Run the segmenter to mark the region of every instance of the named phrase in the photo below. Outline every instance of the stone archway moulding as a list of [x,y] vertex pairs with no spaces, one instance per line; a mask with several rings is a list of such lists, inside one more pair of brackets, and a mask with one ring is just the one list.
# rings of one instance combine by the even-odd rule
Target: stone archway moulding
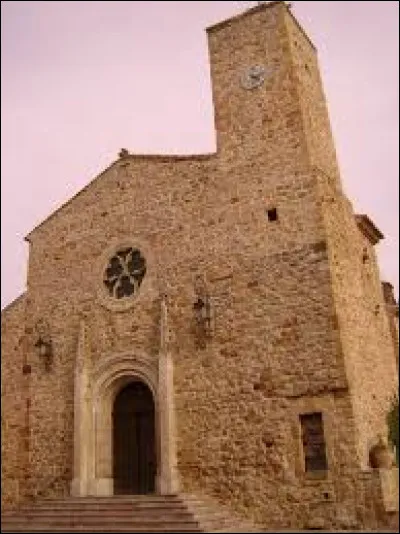
[[112,422],[112,412],[114,400],[119,391],[132,380],[139,379],[149,387],[153,395],[155,407],[155,432],[157,466],[156,493],[174,493],[178,491],[178,481],[176,465],[175,433],[173,399],[173,367],[171,355],[163,352],[155,359],[139,351],[119,353],[102,358],[92,370],[87,363],[89,359],[81,352],[85,344],[81,343],[78,347],[77,362],[75,374],[74,425],[74,476],[71,487],[71,495],[84,496],[90,495],[107,496],[113,495]]

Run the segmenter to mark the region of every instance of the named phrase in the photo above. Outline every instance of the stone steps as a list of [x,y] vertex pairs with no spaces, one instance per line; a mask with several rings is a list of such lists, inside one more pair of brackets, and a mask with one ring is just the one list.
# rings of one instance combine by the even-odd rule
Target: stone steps
[[45,505],[41,504],[36,507],[26,508],[23,509],[25,513],[37,514],[51,512],[57,512],[62,513],[66,511],[71,512],[78,512],[84,510],[86,512],[100,513],[105,512],[109,512],[110,506],[114,512],[122,513],[127,513],[132,515],[141,514],[150,514],[154,512],[161,512],[167,514],[173,512],[187,512],[187,507],[183,504],[178,504],[175,506],[168,505],[136,506],[125,506],[109,504],[103,504],[87,506],[82,507],[80,504],[75,504],[65,507],[67,506],[59,504],[52,507],[50,503]]
[[[28,518],[51,516],[61,517],[70,515],[84,517],[107,517],[110,513],[110,509],[101,509],[83,510],[77,507],[72,509],[53,509],[49,508],[19,512],[16,517],[21,517],[21,515]],[[121,518],[129,517],[127,518],[160,517],[172,517],[176,518],[187,517],[188,513],[186,509],[181,509],[175,510],[171,508],[152,509],[142,510],[116,510],[112,508],[112,512]],[[9,518],[10,520],[14,517],[10,514]]]
[[22,521],[43,521],[52,525],[60,523],[78,522],[94,524],[95,523],[105,523],[111,520],[114,524],[127,523],[135,524],[144,522],[149,523],[175,522],[178,523],[192,521],[192,515],[187,513],[165,514],[150,514],[144,515],[123,514],[112,512],[112,516],[110,519],[110,512],[105,512],[101,514],[94,512],[79,511],[72,513],[68,511],[53,513],[49,511],[43,514],[39,513],[23,513],[13,517],[8,517],[7,522],[13,524]]
[[229,511],[223,510],[211,500],[205,500],[196,496],[180,495],[139,495],[137,496],[91,497],[78,498],[74,497],[41,500],[22,507],[16,511],[3,513],[1,519],[1,532],[155,532],[261,532],[250,525],[232,517]]
[[199,525],[185,504],[176,496],[153,496],[142,496],[103,498],[90,497],[86,498],[72,498],[48,500],[44,500],[22,507],[17,511],[3,513],[1,520],[1,532],[178,532],[201,532]]

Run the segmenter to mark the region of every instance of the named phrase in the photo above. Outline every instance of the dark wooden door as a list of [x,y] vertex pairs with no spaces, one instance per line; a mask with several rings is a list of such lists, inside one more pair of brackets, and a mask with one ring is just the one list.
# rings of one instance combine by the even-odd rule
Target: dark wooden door
[[114,475],[114,494],[143,494],[155,492],[156,459],[155,454],[155,425],[153,396],[148,387],[143,382],[132,382],[122,389],[115,399],[113,415],[113,453]]

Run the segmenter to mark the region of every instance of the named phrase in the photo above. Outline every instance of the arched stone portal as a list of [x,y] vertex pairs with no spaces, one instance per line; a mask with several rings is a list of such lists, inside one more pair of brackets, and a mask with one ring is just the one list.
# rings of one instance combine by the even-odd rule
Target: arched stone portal
[[155,409],[153,397],[149,388],[141,381],[133,381],[124,387],[117,395],[114,402],[112,422],[113,426],[113,468],[114,494],[146,494],[155,492],[156,466],[155,433]]
[[[77,496],[95,495],[100,496],[109,496],[122,491],[122,482],[115,471],[123,468],[114,464],[114,455],[115,437],[113,427],[113,410],[118,404],[118,395],[129,395],[129,389],[134,384],[141,384],[142,391],[146,391],[147,399],[151,398],[153,402],[154,439],[153,468],[155,472],[152,491],[163,494],[178,492],[178,481],[176,461],[174,413],[173,402],[173,389],[172,360],[169,354],[162,353],[155,359],[140,353],[123,353],[102,358],[92,370],[84,357],[78,355],[75,374],[74,425],[74,476],[71,487],[71,494]],[[145,491],[143,487],[134,487],[132,480],[130,489],[140,493]],[[116,474],[118,479],[116,485],[114,479]]]

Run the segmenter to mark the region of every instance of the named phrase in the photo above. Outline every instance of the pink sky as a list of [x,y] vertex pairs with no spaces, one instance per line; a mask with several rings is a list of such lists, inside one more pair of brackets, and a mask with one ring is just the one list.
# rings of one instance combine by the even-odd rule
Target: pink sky
[[[125,147],[134,153],[198,153],[215,151],[215,143],[211,91],[205,27],[252,7],[256,2],[205,1],[175,2],[69,2],[1,1],[1,169],[2,173],[1,278],[1,304],[2,308],[25,290],[28,247],[23,238],[33,228],[90,181],[116,158],[120,148]],[[381,277],[393,284],[398,295],[398,245],[399,239],[398,148],[399,5],[397,1],[364,2],[360,1],[310,2],[292,2],[292,11],[317,47],[344,187],[357,213],[367,213],[387,238],[377,246],[381,268]]]

